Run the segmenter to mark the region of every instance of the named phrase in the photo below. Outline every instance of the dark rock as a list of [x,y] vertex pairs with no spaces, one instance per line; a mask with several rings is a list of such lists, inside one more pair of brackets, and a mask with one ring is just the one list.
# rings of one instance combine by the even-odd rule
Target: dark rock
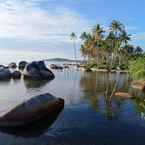
[[34,123],[38,121],[39,122],[42,118],[42,120],[46,117],[48,117],[50,120],[55,114],[59,114],[62,109],[63,109],[64,105],[64,100],[60,98],[56,98],[50,94],[46,93],[48,94],[44,94],[37,96],[36,96],[32,98],[26,102],[23,103],[19,105],[14,108],[12,108],[8,113],[6,110],[6,113],[4,115],[0,116],[0,129],[4,129],[9,128],[11,129],[16,127],[20,128],[21,127],[25,127],[33,125]]
[[57,69],[62,70],[64,68],[62,66],[54,65],[56,64],[51,64],[50,67],[52,69]]
[[20,62],[19,63],[19,69],[24,70],[25,66],[28,64],[26,61],[22,61]]
[[69,65],[64,65],[65,70],[66,69],[69,69]]
[[91,72],[93,71],[89,68],[85,68],[85,71],[87,72]]
[[7,67],[3,65],[0,65],[0,69],[3,69]]
[[2,68],[1,70],[0,68],[0,80],[7,80],[11,78],[11,74],[10,70],[6,68]]
[[17,67],[16,63],[12,62],[14,63],[11,63],[7,66],[10,68],[15,69]]
[[27,79],[34,79],[51,80],[55,78],[54,74],[47,68],[46,67],[44,61],[35,61],[30,63],[25,67],[24,74],[24,78]]
[[14,71],[12,74],[12,78],[15,79],[20,79],[21,77],[21,72],[19,71]]

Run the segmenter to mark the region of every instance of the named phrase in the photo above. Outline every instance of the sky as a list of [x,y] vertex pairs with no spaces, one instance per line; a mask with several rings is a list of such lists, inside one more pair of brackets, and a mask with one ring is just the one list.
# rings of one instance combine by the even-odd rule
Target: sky
[[[90,31],[95,24],[101,24],[105,29],[113,19],[121,21],[126,27],[128,33],[132,35],[132,44],[141,46],[145,51],[145,9],[144,11],[145,4],[145,0],[0,0],[0,62],[11,61],[16,61],[24,59],[33,59],[31,60],[39,59],[43,59],[56,57],[73,58],[74,51],[72,45],[72,43],[69,36],[71,32],[75,32],[79,38],[80,33],[84,31]],[[79,60],[82,56],[79,52],[81,40],[77,39],[77,56]]]

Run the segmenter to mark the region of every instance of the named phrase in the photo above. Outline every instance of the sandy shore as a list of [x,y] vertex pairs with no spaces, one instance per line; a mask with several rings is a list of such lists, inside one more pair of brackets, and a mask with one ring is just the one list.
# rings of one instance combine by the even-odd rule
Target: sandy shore
[[[90,70],[98,72],[108,72],[108,70],[106,69],[101,69],[93,68]],[[114,73],[118,72],[123,73],[128,73],[128,71],[126,70],[112,70],[109,72]]]

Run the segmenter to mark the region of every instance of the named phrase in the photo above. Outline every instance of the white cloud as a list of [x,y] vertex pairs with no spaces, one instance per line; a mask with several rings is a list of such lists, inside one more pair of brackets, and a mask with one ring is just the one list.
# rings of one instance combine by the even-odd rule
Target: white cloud
[[7,65],[8,64],[11,62],[17,62],[17,63],[21,61],[22,60],[30,61],[39,60],[44,60],[49,58],[58,57],[56,56],[60,55],[65,58],[66,57],[68,57],[63,54],[64,53],[58,52],[47,52],[31,51],[27,52],[23,50],[22,51],[18,51],[13,49],[14,50],[1,50],[0,53],[0,59],[1,57],[0,63],[3,64]]
[[131,37],[135,40],[145,40],[145,32],[143,32],[141,33],[135,34]]
[[[34,6],[34,4],[40,2],[40,0],[27,0],[23,1],[19,0],[8,0],[6,1],[1,1],[0,4],[0,38],[19,39],[25,40],[46,41],[56,41],[56,43],[59,41],[67,42],[69,38],[69,34],[73,31],[78,33],[78,34],[89,25],[90,21],[89,21],[82,16],[66,8],[61,8],[59,7],[52,10],[46,10],[39,7]],[[46,1],[47,0],[42,0],[42,1]],[[31,3],[32,5],[28,5]]]
[[[83,31],[87,30],[88,26],[92,25],[92,20],[89,20],[83,16],[76,12],[70,9],[65,7],[61,7],[58,5],[50,5],[57,0],[0,0],[0,52],[1,58],[0,62],[5,61],[3,62],[9,61],[7,62],[23,59],[40,58],[52,57],[66,57],[73,58],[73,54],[74,52],[69,36],[71,32],[75,32],[79,35]],[[80,41],[77,42],[78,50],[78,58],[80,58],[79,49]],[[45,8],[41,5],[45,4]],[[10,55],[4,55],[8,53]]]

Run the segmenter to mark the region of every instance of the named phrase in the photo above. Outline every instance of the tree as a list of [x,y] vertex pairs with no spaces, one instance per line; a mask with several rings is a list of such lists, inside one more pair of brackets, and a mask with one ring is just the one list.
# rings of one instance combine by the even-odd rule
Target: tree
[[112,66],[114,60],[114,56],[115,48],[114,50],[115,46],[115,42],[116,44],[115,39],[115,35],[111,30],[106,38],[106,42],[108,45],[108,49],[109,57],[111,57],[110,60],[111,64],[110,65]]
[[[122,42],[126,42],[127,40],[126,41],[127,37],[127,33],[126,33],[124,25],[119,21],[113,20],[111,23],[110,28],[110,32],[115,36],[113,41],[114,41],[113,45],[114,44],[113,52],[114,56],[114,62],[115,64],[118,63],[119,66],[120,64],[120,58],[119,54],[121,50],[120,51]],[[117,60],[118,62],[116,62]]]
[[76,62],[77,65],[77,56],[76,43],[77,36],[76,35],[73,31],[70,35],[70,37],[73,43],[74,53],[74,58]]
[[143,51],[143,49],[141,47],[137,46],[135,50],[135,54],[138,56],[142,55]]
[[95,40],[99,40],[103,39],[103,35],[105,31],[103,29],[98,23],[93,29],[92,31],[93,35],[95,38]]
[[120,39],[121,43],[122,41],[123,46],[128,44],[128,41],[132,40],[131,39],[131,35],[128,35],[126,31],[124,29],[122,32],[121,30]]
[[124,30],[125,28],[123,24],[119,21],[115,20],[114,19],[111,23],[110,27],[110,31],[114,33],[115,35],[115,37],[119,37],[118,31],[119,32],[120,32]]
[[121,66],[128,63],[131,58],[134,58],[143,54],[142,49],[139,47],[134,47],[134,46],[129,44],[129,42],[131,39],[131,35],[129,35],[125,29],[124,25],[121,22],[114,20],[111,23],[109,28],[109,32],[104,31],[103,27],[101,27],[98,23],[97,25],[93,27],[92,32],[89,33],[83,32],[80,37],[83,41],[82,40],[81,51],[82,55],[90,60],[95,60],[92,62],[96,61],[96,65],[101,64],[106,65],[106,67],[110,66],[112,68],[116,68],[117,66]]
[[88,33],[84,32],[83,32],[80,37],[80,39],[84,41],[85,40],[89,38],[90,36]]

